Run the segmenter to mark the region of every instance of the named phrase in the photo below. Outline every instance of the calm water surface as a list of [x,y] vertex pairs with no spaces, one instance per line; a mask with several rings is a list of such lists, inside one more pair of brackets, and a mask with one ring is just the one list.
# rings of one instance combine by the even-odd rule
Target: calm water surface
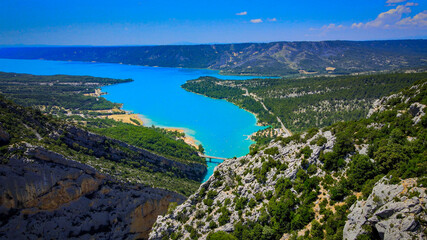
[[[186,130],[186,133],[202,143],[207,155],[229,158],[242,156],[248,153],[249,147],[253,142],[247,136],[260,129],[256,124],[256,119],[254,115],[241,109],[234,105],[223,100],[212,99],[183,90],[180,86],[188,80],[196,79],[201,76],[212,76],[224,79],[247,79],[252,77],[226,76],[220,76],[217,71],[197,69],[163,68],[101,63],[25,60],[0,59],[0,71],[44,75],[64,74],[71,75],[87,75],[99,77],[118,78],[122,79],[131,78],[133,82],[104,87],[101,89],[109,94],[103,96],[113,102],[123,103],[123,109],[142,114],[145,119],[145,125],[182,128]],[[208,163],[208,172],[204,181],[211,175],[216,164]]]

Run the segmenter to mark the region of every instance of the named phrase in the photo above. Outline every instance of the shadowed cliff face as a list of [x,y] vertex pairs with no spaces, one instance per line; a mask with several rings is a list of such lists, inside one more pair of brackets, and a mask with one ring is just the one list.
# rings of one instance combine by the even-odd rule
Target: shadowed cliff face
[[[183,177],[198,181],[202,180],[207,171],[206,166],[198,163],[192,163],[186,164],[163,157],[152,153],[148,151],[128,144],[120,141],[92,133],[70,125],[66,129],[62,137],[62,140],[68,147],[73,148],[76,144],[80,147],[84,147],[92,150],[94,155],[97,157],[103,157],[118,163],[122,159],[134,160],[142,163],[146,167],[155,172],[162,172],[173,171],[177,177]],[[128,149],[128,151],[123,151],[123,149]]]
[[61,155],[47,150],[41,147],[37,147],[27,144],[24,148],[23,157],[13,157],[9,159],[8,163],[0,165],[0,232],[0,238],[15,239],[29,238],[34,239],[40,237],[58,239],[72,238],[85,239],[93,238],[102,239],[147,239],[150,230],[158,215],[165,213],[170,202],[182,202],[186,199],[178,194],[165,190],[139,185],[132,185],[116,181],[89,166],[67,159]]
[[[14,104],[0,96],[0,239],[146,239],[158,215],[166,213],[170,202],[182,203],[186,198],[178,193],[163,189],[151,187],[140,183],[130,183],[126,171],[113,171],[130,162],[133,163],[129,170],[141,168],[145,171],[132,172],[134,179],[146,177],[153,173],[169,174],[179,180],[183,178],[202,179],[207,167],[200,164],[189,165],[168,159],[117,140],[91,133],[63,121],[43,114],[39,111]],[[116,174],[113,178],[109,173]]]

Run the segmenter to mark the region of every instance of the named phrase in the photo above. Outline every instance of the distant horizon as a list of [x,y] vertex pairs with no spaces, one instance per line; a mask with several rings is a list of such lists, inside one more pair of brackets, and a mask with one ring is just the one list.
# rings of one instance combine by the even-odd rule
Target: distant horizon
[[30,44],[16,44],[4,45],[0,44],[0,47],[128,47],[151,46],[187,46],[210,45],[218,45],[241,44],[260,44],[277,43],[290,42],[288,43],[297,42],[364,42],[387,41],[408,41],[427,40],[427,37],[423,37],[419,38],[407,38],[385,39],[380,39],[358,40],[300,40],[290,41],[284,40],[261,42],[255,42],[257,41],[249,42],[241,42],[219,43],[185,43],[179,44],[181,43],[161,44],[148,44],[132,45],[134,44],[126,45],[59,45],[37,44],[32,45]]
[[12,1],[0,1],[0,45],[5,46],[23,45],[72,46],[94,46],[191,45],[246,43],[260,43],[284,41],[317,41],[338,40],[359,41],[427,38],[427,2],[419,0],[380,0],[376,1],[366,0],[351,1],[333,0],[327,2],[312,0],[299,1],[285,0],[274,0],[266,2],[242,0],[228,1],[224,0],[208,1],[185,0],[181,1],[166,0],[162,1],[132,0],[123,1],[115,0],[84,0],[66,1],[46,0],[42,1],[32,0],[16,0]]

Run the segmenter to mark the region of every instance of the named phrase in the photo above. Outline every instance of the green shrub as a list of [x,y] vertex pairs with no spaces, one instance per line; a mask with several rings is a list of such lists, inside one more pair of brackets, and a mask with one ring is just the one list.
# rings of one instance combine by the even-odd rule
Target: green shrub
[[209,229],[210,228],[212,229],[217,228],[217,224],[213,221],[210,221],[209,225]]
[[332,187],[330,191],[331,199],[334,200],[339,201],[343,200],[345,196],[347,196],[350,192],[348,184],[348,182],[344,177],[336,186]]
[[311,164],[307,169],[307,173],[310,175],[316,174],[317,172],[317,166],[315,164]]
[[307,147],[302,148],[299,153],[299,154],[304,156],[304,159],[308,159],[311,155],[313,151],[312,150],[309,146],[305,146]]
[[374,159],[378,165],[379,172],[386,174],[391,170],[396,168],[397,167],[399,162],[405,162],[409,160],[409,158],[405,152],[404,153],[404,149],[401,145],[393,143],[391,144],[387,144],[379,147],[377,151],[374,154]]
[[235,209],[236,211],[241,210],[243,210],[248,202],[248,199],[244,197],[236,197],[235,199],[234,197]]
[[319,136],[317,137],[310,142],[311,146],[312,145],[322,146],[327,143],[327,141],[326,137],[322,136]]
[[206,239],[209,240],[236,240],[238,239],[234,236],[230,234],[223,231],[216,231],[218,232],[213,232],[209,233]]
[[373,178],[377,175],[377,171],[374,163],[370,161],[369,156],[356,154],[352,158],[352,160],[350,164],[350,167],[347,174],[349,182],[352,186],[354,190],[359,191],[360,191],[362,187],[366,181]]
[[248,207],[252,209],[252,208],[256,206],[257,201],[253,198],[251,198],[248,203]]
[[344,166],[345,166],[345,162],[343,158],[339,156],[336,152],[327,152],[329,153],[321,154],[320,159],[324,164],[324,169],[328,171],[336,171],[340,168]]
[[265,149],[264,152],[265,154],[270,155],[275,155],[279,154],[279,152],[278,147],[270,147],[272,148]]

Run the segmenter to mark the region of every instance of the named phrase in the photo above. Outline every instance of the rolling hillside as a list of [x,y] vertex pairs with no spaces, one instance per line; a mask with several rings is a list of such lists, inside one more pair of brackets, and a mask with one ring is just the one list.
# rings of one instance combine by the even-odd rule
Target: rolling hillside
[[427,66],[427,40],[389,40],[385,41],[332,41],[310,42],[285,42],[197,45],[135,46],[113,47],[24,47],[0,48],[0,58],[86,61],[168,67],[205,68],[220,70],[225,74],[279,75],[300,74],[345,74],[358,72],[391,70],[403,68],[418,68]]

